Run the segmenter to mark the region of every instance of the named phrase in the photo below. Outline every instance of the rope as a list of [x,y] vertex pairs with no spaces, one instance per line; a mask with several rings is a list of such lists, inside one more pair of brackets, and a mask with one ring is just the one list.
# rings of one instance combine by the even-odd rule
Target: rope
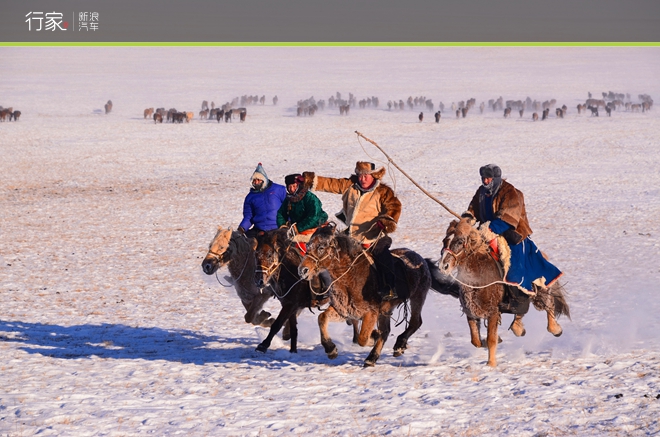
[[[218,276],[218,273],[220,269],[216,270],[215,276],[218,283],[222,286],[226,288],[228,288],[234,286],[242,276],[249,260],[249,256],[246,256],[246,260],[242,270],[238,277],[234,279],[235,278],[231,278],[232,282],[231,284],[226,285],[221,282]],[[214,252],[208,251],[213,255],[215,255],[219,260],[220,256]]]
[[358,142],[360,136],[372,144],[380,150],[385,156],[389,162],[393,165],[405,176],[417,187],[425,194],[430,198],[442,206],[446,210],[460,220],[461,216],[456,213],[422,187],[414,180],[402,169],[395,163],[385,151],[372,140],[368,138],[356,130],[355,132],[358,136]]

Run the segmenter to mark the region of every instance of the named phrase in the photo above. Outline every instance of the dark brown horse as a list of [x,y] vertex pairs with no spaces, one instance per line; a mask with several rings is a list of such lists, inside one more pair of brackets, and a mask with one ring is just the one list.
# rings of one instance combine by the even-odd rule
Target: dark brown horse
[[[408,249],[393,249],[392,254],[399,259],[402,271],[397,286],[399,298],[383,302],[378,292],[378,278],[373,266],[373,256],[363,248],[361,244],[345,234],[337,232],[333,225],[317,229],[307,245],[307,253],[300,264],[299,271],[301,277],[310,278],[317,276],[325,269],[333,280],[330,296],[330,309],[324,313],[328,315],[331,308],[340,318],[363,320],[358,343],[362,346],[367,345],[371,336],[375,340],[374,345],[364,364],[366,366],[374,366],[390,333],[390,319],[395,308],[402,304],[409,305],[409,318],[407,328],[397,338],[394,348],[394,357],[402,355],[407,347],[408,338],[419,329],[422,323],[421,312],[432,280],[426,260],[416,253]],[[319,318],[322,345],[330,358],[337,357],[337,349],[327,331],[327,321],[322,314]]]
[[246,323],[267,327],[271,326],[274,320],[270,318],[270,314],[262,309],[264,305],[272,296],[269,289],[260,290],[254,283],[254,276],[256,268],[254,252],[248,240],[242,233],[220,227],[209,246],[209,250],[202,263],[202,268],[205,274],[210,275],[215,274],[218,269],[226,265],[232,278],[235,290],[246,310],[245,319]]
[[[489,252],[489,241],[496,236],[488,231],[475,228],[469,219],[463,217],[460,222],[455,220],[450,223],[443,244],[443,254],[439,263],[441,271],[446,274],[456,271],[456,279],[461,283],[459,299],[469,324],[472,344],[476,347],[484,346],[480,333],[481,318],[485,320],[487,325],[488,366],[496,367],[496,349],[498,341],[498,326],[501,320],[501,307],[505,293],[505,285],[500,267]],[[564,296],[563,288],[556,281],[550,288],[538,287],[531,301],[536,309],[547,313],[547,330],[555,336],[562,335],[562,329],[555,319],[561,315],[565,315],[570,318],[569,308]],[[524,335],[525,331],[522,322],[522,315],[516,315],[511,327],[512,331],[518,336]],[[499,245],[505,252],[509,248],[503,240]]]
[[[291,338],[290,352],[297,353],[297,318],[303,309],[321,305],[328,302],[328,298],[322,295],[319,281],[312,286],[309,281],[301,279],[298,273],[298,266],[302,258],[296,243],[291,241],[287,235],[287,229],[279,229],[260,234],[252,242],[258,267],[255,272],[254,279],[257,286],[263,289],[270,288],[282,305],[282,309],[270,328],[269,334],[257,348],[257,351],[266,352],[275,337],[284,324],[288,323],[288,333],[283,335],[284,339]],[[357,323],[353,323],[354,331],[354,343],[356,339]],[[338,321],[344,320],[332,315],[331,318]]]

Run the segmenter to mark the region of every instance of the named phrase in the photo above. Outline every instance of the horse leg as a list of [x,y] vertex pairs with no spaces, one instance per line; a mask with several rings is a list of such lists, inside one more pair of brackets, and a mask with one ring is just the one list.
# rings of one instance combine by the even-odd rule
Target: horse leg
[[546,311],[547,315],[547,331],[557,337],[561,336],[563,332],[562,328],[556,320],[555,314],[568,314],[568,308],[562,293],[558,286],[554,285],[550,289],[543,287],[536,287],[537,293],[533,301],[535,308]]
[[407,344],[408,338],[414,334],[422,325],[421,306],[419,308],[415,308],[414,302],[411,306],[411,317],[407,329],[402,333],[398,336],[394,346],[394,352],[393,356],[398,357],[402,355],[407,348]]
[[360,321],[351,319],[352,320],[347,320],[346,323],[351,326],[352,326],[353,332],[353,337],[352,341],[354,344],[358,344],[358,341],[360,329]]
[[320,314],[318,318],[318,323],[320,331],[321,343],[329,359],[335,359],[338,355],[338,351],[336,346],[331,339],[328,330],[328,325],[330,321],[338,321],[345,320],[335,311],[334,307],[330,307]]
[[285,321],[289,319],[293,313],[295,315],[295,308],[291,306],[287,306],[282,308],[282,309],[270,328],[269,334],[258,346],[256,350],[265,353],[270,346],[272,342],[272,340],[282,327]]
[[483,346],[483,344],[480,335],[480,329],[481,323],[480,319],[476,318],[469,318],[469,316],[467,320],[469,325],[471,337],[471,342],[474,346],[478,348]]
[[263,305],[271,298],[266,294],[259,294],[249,304],[245,305],[247,311],[245,315],[245,321],[254,325],[258,325],[266,327],[270,327],[275,319],[270,318],[271,314],[266,311],[262,311]]
[[[285,342],[291,339],[291,329],[289,320],[287,320],[284,325],[282,332],[282,338]],[[298,318],[299,317],[303,309],[299,309],[296,313]]]
[[520,337],[524,336],[526,335],[526,331],[524,327],[522,319],[523,319],[523,315],[517,314],[516,314],[512,323],[509,328],[514,334],[515,336]]
[[364,363],[364,367],[371,367],[375,366],[376,362],[380,356],[384,344],[388,337],[390,333],[391,328],[390,323],[390,313],[380,314],[378,318],[378,329],[380,334],[376,340],[374,345],[369,355]]
[[499,338],[498,337],[498,326],[500,318],[500,314],[496,313],[488,318],[487,335],[488,359],[487,365],[491,367],[496,367],[497,364],[496,359],[496,351]]
[[298,311],[294,311],[291,315],[288,320],[288,324],[290,331],[290,353],[297,353],[297,342],[298,334],[297,321]]
[[364,347],[369,345],[369,343],[373,340],[377,341],[378,337],[382,337],[379,332],[374,330],[378,320],[378,316],[376,312],[370,311],[365,314],[362,319],[361,327],[357,342],[360,346]]
[[562,336],[563,330],[559,323],[557,322],[555,317],[554,310],[547,310],[547,330],[556,337]]

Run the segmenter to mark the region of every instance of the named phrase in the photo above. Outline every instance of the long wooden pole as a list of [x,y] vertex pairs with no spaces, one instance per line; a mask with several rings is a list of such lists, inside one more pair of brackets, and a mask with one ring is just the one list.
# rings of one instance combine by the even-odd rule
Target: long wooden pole
[[380,146],[375,142],[357,131],[355,131],[356,134],[372,144],[380,150],[385,156],[389,162],[393,165],[405,176],[426,195],[439,204],[450,213],[456,217],[460,220],[462,217],[453,211],[442,202],[427,191],[411,178],[404,170],[400,168]]

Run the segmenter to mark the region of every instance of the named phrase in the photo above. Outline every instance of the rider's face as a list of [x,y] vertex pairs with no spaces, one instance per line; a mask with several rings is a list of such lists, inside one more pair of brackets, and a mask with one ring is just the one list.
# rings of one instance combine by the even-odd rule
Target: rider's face
[[493,180],[493,178],[491,177],[487,178],[482,178],[482,182],[484,186],[486,186],[490,184]]
[[290,193],[288,194],[293,194],[297,192],[298,188],[298,184],[296,183],[291,184],[287,185],[287,191]]
[[362,189],[367,189],[372,186],[372,185],[374,181],[374,177],[370,174],[361,174],[359,175],[358,176],[358,180],[360,185]]
[[263,187],[263,185],[264,181],[260,179],[256,178],[252,180],[252,185],[254,189],[259,190]]

